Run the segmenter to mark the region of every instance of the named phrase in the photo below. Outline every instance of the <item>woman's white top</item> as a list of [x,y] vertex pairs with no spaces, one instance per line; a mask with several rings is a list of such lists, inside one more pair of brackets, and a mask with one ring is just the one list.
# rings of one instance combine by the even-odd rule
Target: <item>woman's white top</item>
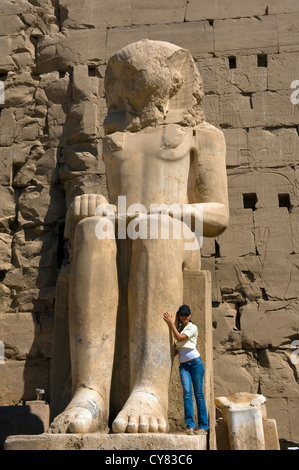
[[197,326],[190,322],[187,326],[180,331],[180,334],[184,334],[188,337],[183,341],[175,341],[176,347],[179,351],[179,362],[181,363],[190,361],[200,356],[200,354],[196,348],[198,335],[198,331]]

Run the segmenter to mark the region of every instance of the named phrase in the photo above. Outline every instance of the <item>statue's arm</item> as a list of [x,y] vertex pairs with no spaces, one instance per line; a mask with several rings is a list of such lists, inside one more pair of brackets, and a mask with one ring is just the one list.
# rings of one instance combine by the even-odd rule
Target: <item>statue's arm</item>
[[72,202],[67,212],[66,218],[65,231],[65,238],[72,238],[74,234],[77,223],[87,217],[92,217],[96,215],[105,216],[114,212],[114,214],[116,210],[115,206],[110,205],[106,199],[103,195],[93,194],[83,194],[85,195],[76,196]]
[[222,131],[207,123],[203,123],[195,128],[196,135],[195,146],[191,158],[190,167],[189,202],[192,204],[200,204],[203,211],[203,235],[207,237],[217,237],[226,229],[229,219],[229,211],[226,166],[226,145],[224,136]]

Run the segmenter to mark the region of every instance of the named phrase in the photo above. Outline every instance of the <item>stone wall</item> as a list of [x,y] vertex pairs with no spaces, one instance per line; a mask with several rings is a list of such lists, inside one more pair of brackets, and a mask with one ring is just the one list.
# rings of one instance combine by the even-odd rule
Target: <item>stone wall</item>
[[59,271],[68,261],[63,235],[66,209],[75,195],[97,192],[107,195],[105,172],[101,156],[102,123],[106,112],[103,84],[106,63],[110,56],[126,44],[145,38],[169,41],[190,50],[198,65],[204,84],[204,106],[207,120],[224,130],[227,143],[227,159],[231,220],[228,230],[216,240],[205,239],[203,249],[203,268],[211,271],[213,282],[213,311],[215,396],[244,391],[266,395],[269,417],[276,419],[280,438],[294,442],[299,442],[297,411],[299,406],[298,373],[292,342],[298,340],[299,276],[299,208],[297,170],[299,159],[299,106],[295,89],[290,86],[299,76],[299,2],[295,0],[135,0],[2,0],[0,7],[0,80],[5,86],[5,103],[1,105],[0,130],[0,356],[5,342],[5,358],[0,357],[0,405],[8,405],[35,398],[35,388],[46,388],[46,398],[50,400],[50,391],[55,285]]

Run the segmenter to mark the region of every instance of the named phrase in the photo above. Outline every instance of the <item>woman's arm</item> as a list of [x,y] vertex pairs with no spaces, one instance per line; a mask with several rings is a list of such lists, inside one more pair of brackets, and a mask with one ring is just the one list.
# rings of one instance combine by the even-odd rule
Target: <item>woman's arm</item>
[[178,341],[183,341],[189,338],[188,337],[186,334],[180,334],[175,325],[174,320],[171,314],[167,312],[165,312],[163,316],[164,319],[171,329],[174,335],[174,338]]

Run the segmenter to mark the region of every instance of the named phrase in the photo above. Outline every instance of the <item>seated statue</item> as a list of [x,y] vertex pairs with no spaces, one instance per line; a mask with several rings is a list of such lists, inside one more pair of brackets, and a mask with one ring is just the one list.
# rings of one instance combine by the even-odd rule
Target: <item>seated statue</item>
[[[108,113],[104,123],[103,156],[106,168],[109,202],[102,195],[88,194],[76,197],[68,212],[67,221],[76,223],[72,254],[69,296],[69,323],[73,396],[67,407],[51,424],[50,432],[88,433],[107,429],[112,371],[114,359],[116,321],[119,299],[119,272],[128,273],[128,298],[130,369],[130,396],[113,421],[112,431],[116,433],[168,432],[168,390],[173,358],[173,342],[168,326],[163,319],[163,313],[167,311],[175,313],[183,301],[183,270],[201,270],[200,243],[201,236],[216,237],[224,231],[228,223],[228,202],[225,157],[226,148],[223,133],[205,121],[202,106],[202,85],[199,73],[189,51],[167,42],[143,40],[123,48],[108,61],[105,79],[105,87]],[[121,254],[119,240],[126,240],[128,244]]]

